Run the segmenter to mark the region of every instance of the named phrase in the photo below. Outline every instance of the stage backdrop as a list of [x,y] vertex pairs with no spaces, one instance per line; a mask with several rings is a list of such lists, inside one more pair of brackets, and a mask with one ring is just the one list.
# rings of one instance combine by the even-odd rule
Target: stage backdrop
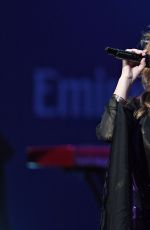
[[[96,141],[95,130],[96,125],[100,119],[103,110],[113,92],[116,82],[120,75],[121,62],[106,54],[104,49],[108,46],[123,49],[128,48],[139,47],[139,41],[141,34],[149,24],[149,1],[142,1],[116,0],[111,1],[67,0],[42,0],[44,1],[34,0],[2,3],[1,12],[1,34],[0,53],[1,57],[0,100],[1,110],[0,114],[1,122],[1,132],[16,151],[6,166],[6,191],[8,214],[11,230],[55,230],[98,229],[100,218],[100,211],[97,205],[92,192],[85,180],[84,174],[80,172],[67,172],[60,168],[56,169],[49,168],[32,170],[27,168],[26,147],[31,146],[50,146],[63,144],[84,145],[99,145],[104,143]],[[140,93],[142,89],[139,81],[131,93],[135,95]]]

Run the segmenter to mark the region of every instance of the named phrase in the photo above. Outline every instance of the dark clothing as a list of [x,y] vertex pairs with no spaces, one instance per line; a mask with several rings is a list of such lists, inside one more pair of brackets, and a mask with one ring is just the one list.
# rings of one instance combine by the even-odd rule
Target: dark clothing
[[[96,131],[98,139],[103,139],[111,142],[111,150],[109,164],[106,179],[104,190],[103,209],[102,213],[101,230],[129,230],[133,229],[138,230],[149,230],[150,228],[150,177],[150,114],[148,110],[144,117],[138,120],[133,115],[134,111],[139,108],[139,99],[135,98],[129,100],[125,106],[117,102],[113,96],[109,102],[102,117],[101,123],[97,126]],[[135,216],[135,208],[137,211],[139,215]]]

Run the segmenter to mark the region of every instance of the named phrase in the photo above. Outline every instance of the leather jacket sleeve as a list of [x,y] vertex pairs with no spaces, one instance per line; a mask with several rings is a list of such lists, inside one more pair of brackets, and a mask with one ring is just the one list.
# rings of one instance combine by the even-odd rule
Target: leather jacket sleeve
[[[103,114],[100,122],[96,127],[96,135],[98,140],[100,140],[111,141],[112,139],[115,122],[116,115],[117,109],[117,104],[122,102],[117,102],[114,96],[112,96],[109,101],[108,105],[107,105]],[[139,106],[139,98],[130,98],[127,102],[127,104],[125,105],[123,105],[127,110],[133,113]]]

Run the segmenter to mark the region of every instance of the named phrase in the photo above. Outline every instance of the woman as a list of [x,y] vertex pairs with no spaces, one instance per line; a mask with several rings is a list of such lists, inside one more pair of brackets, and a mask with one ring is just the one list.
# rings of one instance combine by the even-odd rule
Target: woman
[[[101,223],[101,230],[128,230],[132,229],[139,230],[150,230],[150,68],[146,68],[144,55],[150,54],[150,31],[144,35],[144,50],[132,49],[126,50],[143,56],[143,57],[139,65],[135,65],[135,63],[123,60],[122,72],[113,95],[110,100],[107,106],[100,122],[96,128],[96,132],[98,139],[103,139],[111,142],[111,151],[104,189],[103,205]],[[141,76],[144,89],[143,94],[137,97],[132,98],[128,98],[129,91],[135,81]]]

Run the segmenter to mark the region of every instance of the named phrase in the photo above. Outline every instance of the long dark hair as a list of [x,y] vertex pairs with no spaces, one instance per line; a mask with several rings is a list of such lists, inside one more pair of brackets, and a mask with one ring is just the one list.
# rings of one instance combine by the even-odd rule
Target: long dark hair
[[[137,119],[144,115],[147,111],[149,107],[150,109],[150,68],[147,68],[145,67],[142,72],[142,83],[144,87],[144,93],[141,95],[140,100],[140,107],[137,111],[136,110],[134,114]],[[149,31],[145,33],[144,33],[142,38],[141,41],[143,49],[147,49],[148,52],[146,53],[150,54],[150,31]]]

